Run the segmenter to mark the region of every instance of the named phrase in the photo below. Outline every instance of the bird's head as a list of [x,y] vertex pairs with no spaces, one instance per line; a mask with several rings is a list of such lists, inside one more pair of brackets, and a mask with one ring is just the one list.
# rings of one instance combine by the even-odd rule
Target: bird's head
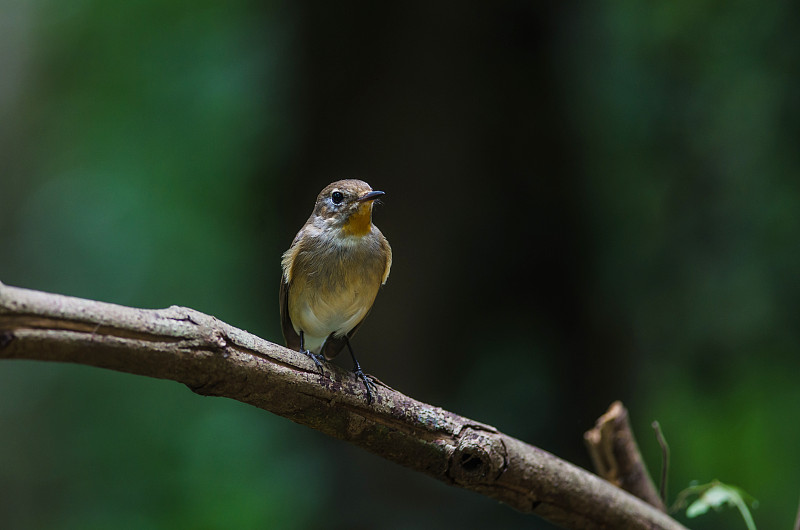
[[326,224],[342,230],[343,235],[358,236],[366,235],[371,230],[371,218],[373,202],[385,193],[381,191],[374,191],[365,181],[350,179],[337,181],[330,184],[322,190],[317,199],[314,210],[314,215],[322,219]]

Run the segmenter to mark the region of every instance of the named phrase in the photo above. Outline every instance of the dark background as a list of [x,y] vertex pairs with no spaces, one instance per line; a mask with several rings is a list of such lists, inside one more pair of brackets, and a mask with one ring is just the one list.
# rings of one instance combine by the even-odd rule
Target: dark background
[[[743,488],[761,501],[754,515],[759,529],[788,528],[796,514],[800,400],[797,315],[800,308],[800,154],[797,2],[622,2],[364,3],[158,1],[4,2],[0,27],[0,282],[138,307],[190,306],[273,341],[281,341],[276,296],[281,255],[309,214],[319,189],[339,178],[361,178],[388,194],[373,217],[394,248],[393,272],[354,344],[365,369],[401,392],[483,422],[588,468],[582,435],[615,398],[625,401],[649,467],[657,475],[660,455],[649,424],[658,418],[672,447],[671,498],[692,481],[719,479]],[[550,528],[548,524],[475,494],[459,491],[268,413],[229,400],[199,397],[178,384],[78,366],[0,362],[0,519],[4,528]],[[733,511],[689,521],[693,528],[745,527]]]

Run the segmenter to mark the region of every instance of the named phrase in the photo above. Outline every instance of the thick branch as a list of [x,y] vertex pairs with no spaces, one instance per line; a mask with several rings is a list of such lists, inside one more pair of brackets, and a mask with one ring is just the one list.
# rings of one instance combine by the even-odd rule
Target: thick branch
[[607,482],[540,449],[498,432],[495,428],[412,399],[380,383],[373,404],[367,405],[362,384],[346,371],[330,365],[321,377],[309,358],[193,310],[175,306],[161,310],[143,310],[0,285],[0,358],[71,362],[181,382],[198,394],[227,397],[258,407],[362,447],[378,455],[451,484],[497,499],[520,511],[534,513],[566,528],[678,529],[684,528],[661,512]]

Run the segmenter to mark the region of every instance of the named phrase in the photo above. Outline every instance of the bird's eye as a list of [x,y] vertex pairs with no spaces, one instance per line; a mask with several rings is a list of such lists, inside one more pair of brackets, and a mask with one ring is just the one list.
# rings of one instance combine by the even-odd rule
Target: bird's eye
[[334,204],[339,204],[343,201],[344,197],[343,193],[342,193],[338,191],[334,191],[331,196],[332,200]]

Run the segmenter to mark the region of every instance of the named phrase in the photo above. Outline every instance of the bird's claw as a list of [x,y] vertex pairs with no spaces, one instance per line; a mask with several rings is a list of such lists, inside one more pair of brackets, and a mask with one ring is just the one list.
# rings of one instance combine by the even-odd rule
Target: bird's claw
[[316,354],[308,350],[303,350],[299,353],[302,353],[306,355],[314,362],[320,373],[320,375],[324,373],[323,369],[323,365],[321,361],[323,360],[323,356],[320,354]]
[[358,380],[359,379],[364,383],[366,391],[367,403],[370,404],[374,401],[373,391],[377,393],[377,388],[374,382],[371,377],[366,375],[362,370],[358,369],[353,372]]

